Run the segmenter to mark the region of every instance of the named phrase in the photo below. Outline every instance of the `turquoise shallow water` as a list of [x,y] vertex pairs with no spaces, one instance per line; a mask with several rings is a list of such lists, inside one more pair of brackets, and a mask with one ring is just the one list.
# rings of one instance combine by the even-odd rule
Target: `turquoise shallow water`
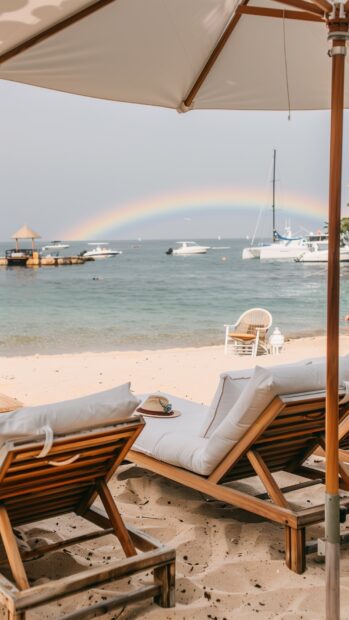
[[[230,245],[231,249],[213,250],[205,255],[186,257],[168,257],[164,251],[175,242],[163,241],[148,241],[138,244],[130,242],[111,242],[111,247],[123,250],[123,254],[114,258],[87,263],[83,265],[34,269],[0,267],[0,354],[10,355],[75,351],[198,346],[223,343],[223,323],[234,322],[245,309],[255,306],[264,307],[271,311],[275,324],[288,336],[303,335],[321,332],[325,329],[326,315],[326,265],[317,265],[294,263],[262,263],[258,260],[242,261],[241,252],[247,241],[242,240],[201,240],[208,245]],[[349,312],[349,264],[341,267],[341,317]],[[72,243],[66,254],[74,254],[88,247],[86,243]],[[1,256],[10,244],[0,244]],[[342,320],[342,329],[347,329]]]

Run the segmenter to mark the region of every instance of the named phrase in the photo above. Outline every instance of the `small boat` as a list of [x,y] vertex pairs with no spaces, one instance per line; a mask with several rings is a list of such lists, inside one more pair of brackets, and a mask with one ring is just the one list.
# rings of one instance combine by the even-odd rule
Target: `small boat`
[[122,250],[115,250],[111,248],[105,247],[109,243],[99,243],[97,244],[93,243],[89,243],[89,245],[93,245],[97,246],[91,250],[85,251],[81,254],[84,258],[86,257],[92,259],[100,259],[104,258],[113,257],[122,254]]
[[[328,263],[328,241],[327,241],[323,243],[314,243],[310,246],[308,251],[305,252],[296,258],[295,257],[295,262],[308,263]],[[340,256],[339,258],[340,262],[349,262],[349,245],[344,245],[340,247]]]
[[176,243],[180,245],[180,247],[175,249],[171,248],[167,250],[166,254],[171,255],[184,255],[205,254],[210,248],[210,246],[202,246],[192,241],[181,241]]
[[65,249],[71,247],[67,244],[65,244],[58,240],[54,240],[42,247],[43,252],[44,251],[54,249]]

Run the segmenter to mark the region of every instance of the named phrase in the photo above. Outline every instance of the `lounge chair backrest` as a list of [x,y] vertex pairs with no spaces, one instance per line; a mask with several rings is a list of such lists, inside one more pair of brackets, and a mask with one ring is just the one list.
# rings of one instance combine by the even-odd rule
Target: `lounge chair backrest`
[[325,390],[326,365],[322,363],[311,363],[307,365],[275,367],[271,369],[256,367],[253,377],[243,391],[240,397],[222,422],[209,439],[204,458],[211,471],[218,465],[222,458],[243,436],[276,396]]
[[44,519],[54,515],[81,511],[88,508],[95,499],[96,484],[100,479],[108,480],[125,457],[134,440],[142,430],[144,423],[141,417],[136,416],[116,424],[98,428],[91,432],[81,432],[55,438],[47,456],[40,457],[43,445],[42,438],[38,437],[32,441],[19,440],[5,444],[1,451],[3,458],[0,468],[0,503],[6,507],[13,525]]
[[126,384],[104,391],[80,398],[51,404],[32,407],[25,407],[10,413],[0,415],[0,447],[6,440],[30,437],[40,432],[43,433],[42,428],[49,427],[53,433],[63,434],[70,433],[85,429],[89,429],[110,423],[114,423],[119,419],[125,419],[132,414],[140,402],[130,391],[130,383]]
[[[251,429],[256,429],[256,436],[265,429],[257,426],[257,421],[268,409],[268,425],[284,408],[288,395],[297,394],[304,394],[305,403],[308,399],[321,402],[320,408],[321,414],[317,430],[318,435],[324,431],[324,415],[325,399],[324,395],[326,367],[324,362],[314,362],[290,366],[281,366],[268,369],[257,367],[252,377],[236,402],[219,426],[215,430],[209,438],[197,437],[194,442],[192,438],[182,437],[180,441],[173,434],[169,434],[159,441],[155,451],[155,457],[206,476],[210,475],[233,449]],[[340,380],[349,379],[349,358],[343,358],[340,367]],[[311,420],[314,413],[311,407],[309,415],[305,409],[306,419]],[[306,437],[304,445],[308,445]]]
[[[224,459],[215,470],[214,475],[215,479],[225,481],[239,480],[256,475],[256,473],[248,457],[250,449],[263,460],[270,473],[281,471],[296,471],[313,452],[318,447],[323,445],[325,435],[326,413],[326,391],[323,391],[276,396],[266,411],[261,417],[268,421],[265,427],[249,429],[242,439],[233,449],[229,456],[232,462],[231,466],[226,468],[228,457]],[[339,420],[347,419],[349,412],[349,403],[340,404],[343,392],[339,389]]]
[[[254,368],[235,371],[228,371],[221,374],[219,383],[216,391],[204,421],[201,428],[200,437],[210,437],[226,416],[235,404],[254,373]],[[292,370],[294,366],[303,366],[314,362],[310,359],[306,359],[298,362],[286,365],[288,369]],[[277,373],[279,369],[285,368],[285,364],[278,366],[273,366],[273,373]],[[326,360],[317,360],[324,362]]]

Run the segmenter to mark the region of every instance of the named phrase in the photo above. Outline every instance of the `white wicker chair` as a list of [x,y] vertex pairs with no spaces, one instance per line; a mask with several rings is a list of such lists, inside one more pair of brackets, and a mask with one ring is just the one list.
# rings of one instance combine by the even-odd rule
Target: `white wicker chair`
[[269,311],[261,308],[253,308],[243,313],[235,324],[225,324],[225,355],[228,351],[229,345],[231,345],[232,352],[236,355],[250,355],[255,356],[259,353],[267,353],[267,333],[272,324],[272,317]]

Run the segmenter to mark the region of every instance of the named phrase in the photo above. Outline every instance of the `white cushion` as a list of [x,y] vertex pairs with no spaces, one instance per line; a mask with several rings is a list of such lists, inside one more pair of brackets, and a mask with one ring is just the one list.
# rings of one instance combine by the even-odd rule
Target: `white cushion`
[[[190,470],[202,475],[209,475],[255,421],[276,395],[322,390],[325,386],[325,377],[326,367],[324,362],[309,362],[267,368],[256,367],[252,376],[241,393],[239,398],[220,424],[214,431],[210,437],[184,437],[181,441],[178,436],[164,435],[156,445],[154,456],[159,459]],[[343,359],[341,365],[341,376],[349,371],[348,359]],[[178,444],[182,446],[181,450],[177,448]],[[188,450],[193,445],[193,451]]]
[[[236,442],[243,433],[242,427],[243,421],[246,417],[246,428],[255,419],[273,397],[270,390],[269,373],[262,368],[256,367],[252,377],[247,383],[235,404],[219,426],[209,438],[193,438],[192,444],[193,450],[188,450],[188,441],[190,447],[190,438],[186,437],[181,443],[183,449],[179,450],[176,445],[180,438],[167,435],[162,437],[156,446],[154,456],[160,460],[185,468],[202,475],[209,475]],[[239,419],[241,413],[241,421]]]
[[45,426],[50,426],[54,433],[63,434],[71,433],[116,422],[121,419],[129,417],[134,411],[140,402],[130,391],[130,382],[118,387],[81,398],[33,407],[26,407],[7,414],[0,414],[0,445],[9,440],[28,437],[36,434]]
[[155,457],[155,450],[158,443],[165,435],[180,437],[179,446],[187,436],[192,442],[194,437],[198,436],[202,425],[202,420],[207,414],[208,407],[194,402],[176,397],[172,395],[158,392],[158,394],[167,397],[174,409],[181,412],[180,417],[166,418],[155,418],[144,416],[145,426],[133,445],[132,449]]
[[[235,371],[228,371],[220,375],[220,381],[199,435],[205,437],[210,437],[236,402],[245,386],[247,381],[253,376],[254,368]],[[287,368],[292,368],[295,366],[311,364],[312,363],[325,362],[324,358],[315,361],[312,359],[308,359],[287,365]],[[341,366],[346,365],[349,375],[349,357],[345,358],[341,358]],[[284,368],[285,365],[272,366],[276,373],[278,368]]]
[[253,373],[253,369],[228,372],[221,374],[219,383],[215,394],[208,411],[200,432],[200,437],[210,437],[219,424],[222,422],[225,416],[239,397],[247,382],[251,377]]
[[[173,426],[169,427],[169,421],[160,421],[164,424],[152,438],[156,428],[156,419],[152,420],[152,427],[148,426],[148,453],[160,460],[205,476],[209,475],[256,420],[277,394],[281,395],[321,390],[325,390],[326,361],[306,360],[298,363],[267,368],[256,367],[250,380],[248,380],[235,403],[223,418],[222,422],[213,430],[210,436],[201,437],[203,426],[198,426],[199,416],[191,417],[187,412],[188,405],[195,412],[195,404],[188,401],[176,401],[175,397],[170,397],[176,408],[181,409],[183,416],[173,420]],[[340,359],[340,383],[349,380],[349,356]],[[204,413],[204,407],[196,404],[197,409]],[[212,405],[218,403],[217,392]],[[235,398],[236,386],[231,389]],[[228,403],[229,386],[225,405]],[[137,442],[142,439],[143,431]],[[175,420],[181,420],[180,425]],[[208,414],[205,423],[207,424]]]

